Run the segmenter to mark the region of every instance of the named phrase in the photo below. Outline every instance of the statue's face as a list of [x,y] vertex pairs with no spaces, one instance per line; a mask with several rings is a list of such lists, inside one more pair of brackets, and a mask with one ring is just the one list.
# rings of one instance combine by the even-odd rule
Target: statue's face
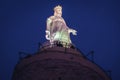
[[57,10],[56,8],[56,13],[62,15],[62,11],[59,7]]

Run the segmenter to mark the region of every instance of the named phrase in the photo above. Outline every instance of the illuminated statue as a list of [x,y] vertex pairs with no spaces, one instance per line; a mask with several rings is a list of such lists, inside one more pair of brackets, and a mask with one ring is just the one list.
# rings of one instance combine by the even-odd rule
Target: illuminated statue
[[66,24],[66,23],[62,17],[62,7],[58,5],[58,7],[57,5],[54,9],[54,15],[49,17],[47,20],[46,36],[46,39],[50,41],[51,45],[52,44],[56,41],[63,42],[64,43],[71,44],[72,43],[70,37],[70,33],[74,34],[72,35],[78,35],[76,33],[77,31],[73,29],[70,29]]

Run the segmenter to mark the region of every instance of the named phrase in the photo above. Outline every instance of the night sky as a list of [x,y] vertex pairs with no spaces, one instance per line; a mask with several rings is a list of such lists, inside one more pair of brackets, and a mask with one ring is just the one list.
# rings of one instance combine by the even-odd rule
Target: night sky
[[[49,16],[53,15],[53,9],[56,5],[60,4],[63,8],[63,17],[69,27],[74,29],[77,30],[77,36],[75,36],[71,35],[72,42],[86,55],[91,51],[93,50],[94,52],[94,62],[101,66],[103,69],[112,71],[111,76],[113,80],[119,80],[120,78],[120,48],[120,35],[119,37],[120,31],[120,3],[116,0],[64,0],[13,0],[1,0],[0,3],[0,80],[10,80],[15,66],[19,60],[19,56],[18,54],[19,52],[23,52],[33,54],[38,51],[38,42],[42,43],[48,40],[45,39],[46,20]],[[90,58],[89,55],[88,58]]]

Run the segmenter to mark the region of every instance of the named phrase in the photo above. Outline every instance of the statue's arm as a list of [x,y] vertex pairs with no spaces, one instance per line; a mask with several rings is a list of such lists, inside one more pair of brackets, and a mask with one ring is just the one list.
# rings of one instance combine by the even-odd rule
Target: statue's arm
[[46,22],[46,29],[45,33],[46,31],[46,36],[45,36],[47,40],[50,40],[50,28],[52,21],[49,17]]
[[50,31],[52,21],[51,18],[48,18],[47,21],[47,26],[46,24],[47,28],[47,29],[45,30]]
[[63,19],[64,24],[65,23],[67,31],[69,32],[67,33],[72,33],[73,35],[77,35],[77,31],[68,27],[66,24],[65,20]]

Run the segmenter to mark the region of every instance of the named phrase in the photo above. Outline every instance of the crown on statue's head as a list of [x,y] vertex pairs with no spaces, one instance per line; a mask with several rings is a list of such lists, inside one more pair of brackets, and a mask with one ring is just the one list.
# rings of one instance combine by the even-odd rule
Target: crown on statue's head
[[54,7],[54,11],[57,9],[61,9],[62,11],[62,6],[58,5],[59,6]]

